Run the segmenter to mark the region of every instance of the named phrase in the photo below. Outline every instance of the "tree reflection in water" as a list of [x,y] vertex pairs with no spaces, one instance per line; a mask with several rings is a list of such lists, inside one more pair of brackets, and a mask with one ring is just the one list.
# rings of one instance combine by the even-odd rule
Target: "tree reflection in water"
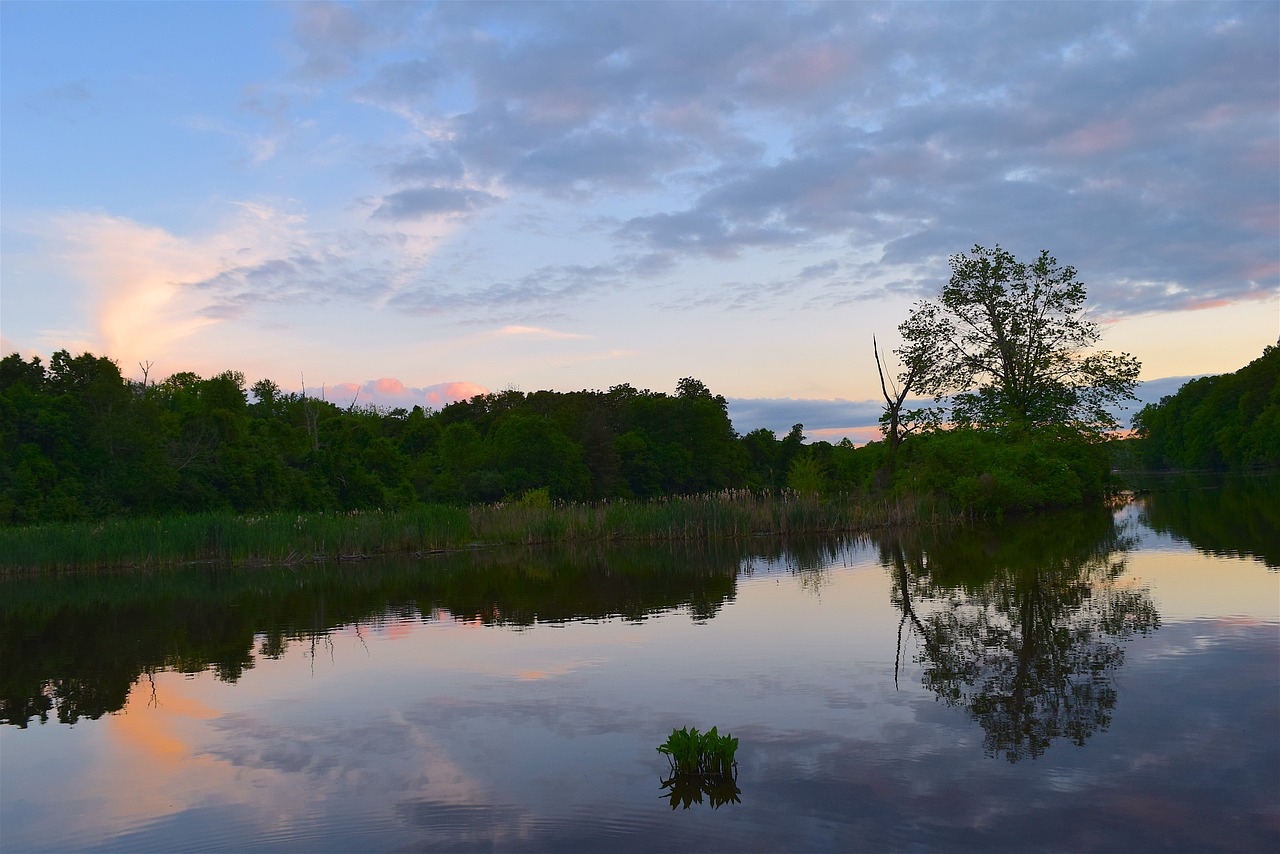
[[71,724],[121,710],[138,679],[164,669],[195,674],[209,669],[222,681],[235,682],[261,658],[280,658],[293,644],[308,644],[312,661],[332,643],[331,632],[344,627],[376,626],[394,621],[431,623],[442,612],[459,619],[512,628],[575,620],[616,618],[639,621],[652,614],[684,607],[695,621],[711,620],[736,595],[737,573],[752,546],[745,542],[708,542],[649,546],[478,550],[442,555],[423,561],[396,559],[369,562],[358,573],[341,564],[295,567],[228,568],[207,566],[0,580],[0,723],[25,728],[34,720]]
[[1140,504],[1142,521],[1154,530],[1186,541],[1202,552],[1216,556],[1257,557],[1271,570],[1280,570],[1280,539],[1275,534],[1280,528],[1280,503],[1273,497],[1280,493],[1280,473],[1272,471],[1237,473],[1185,473],[1153,474],[1132,478],[1136,486],[1151,489]]
[[1124,580],[1124,553],[1133,546],[1132,540],[1106,511],[1068,513],[984,529],[969,529],[945,533],[900,532],[879,538],[880,560],[892,572],[894,604],[900,608],[899,650],[903,632],[918,635],[923,684],[950,706],[963,706],[983,728],[986,752],[1013,761],[1041,756],[1055,739],[1067,738],[1080,747],[1094,732],[1107,729],[1117,697],[1114,676],[1124,659],[1123,641],[1136,634],[1148,634],[1159,627],[1159,615],[1148,590]]

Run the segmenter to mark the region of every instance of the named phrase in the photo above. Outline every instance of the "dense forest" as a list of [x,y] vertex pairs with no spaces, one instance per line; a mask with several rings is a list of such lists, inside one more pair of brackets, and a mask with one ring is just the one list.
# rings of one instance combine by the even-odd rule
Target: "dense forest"
[[891,475],[884,442],[856,448],[850,442],[804,444],[801,424],[781,438],[763,428],[739,436],[729,419],[725,400],[696,379],[681,379],[673,395],[620,385],[606,391],[490,393],[432,411],[337,405],[260,380],[247,389],[243,375],[232,370],[207,378],[183,371],[158,382],[128,380],[109,358],[58,351],[47,362],[14,354],[0,360],[0,500],[0,524],[18,525],[122,516],[227,511],[399,509],[424,503],[467,504],[536,498],[564,501],[642,499],[734,489],[831,493],[902,492],[935,494],[963,509],[980,512],[1074,503],[1102,492],[1110,464],[1097,437],[1047,430],[1012,438],[995,432],[964,429],[914,436],[897,450]]
[[1260,357],[1234,373],[1200,378],[1188,382],[1174,394],[1143,408],[1135,417],[1137,459],[1145,468],[1204,468],[1237,469],[1280,465],[1280,347],[1268,346]]
[[282,389],[268,379],[246,388],[242,373],[228,371],[209,378],[182,372],[154,384],[127,380],[111,359],[59,351],[45,364],[12,355],[0,362],[0,455],[12,462],[0,471],[0,520],[13,523],[211,510],[255,511],[396,508],[420,502],[473,503],[514,499],[539,488],[556,500],[585,500],[699,493],[731,487],[777,489],[806,468],[797,458],[820,461],[827,487],[849,487],[864,478],[847,447],[803,445],[799,426],[782,440],[763,430],[738,437],[731,425],[724,400],[693,379],[681,380],[674,396],[619,385],[604,392],[497,392],[449,405],[438,411],[345,406]]

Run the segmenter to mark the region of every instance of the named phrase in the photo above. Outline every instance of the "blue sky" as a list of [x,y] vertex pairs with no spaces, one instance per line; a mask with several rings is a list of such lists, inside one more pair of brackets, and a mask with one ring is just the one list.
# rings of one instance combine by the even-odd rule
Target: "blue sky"
[[621,382],[668,392],[686,375],[727,396],[739,431],[804,422],[810,437],[865,436],[879,409],[871,334],[890,346],[913,301],[937,294],[951,254],[995,242],[1027,257],[1044,248],[1079,270],[1108,348],[1136,354],[1149,381],[1238,369],[1280,336],[1280,3],[540,4],[4,3],[0,5],[0,331],[4,352],[90,351],[115,358],[127,375],[236,370],[292,388],[323,385],[334,401],[434,405],[484,389],[603,389]]

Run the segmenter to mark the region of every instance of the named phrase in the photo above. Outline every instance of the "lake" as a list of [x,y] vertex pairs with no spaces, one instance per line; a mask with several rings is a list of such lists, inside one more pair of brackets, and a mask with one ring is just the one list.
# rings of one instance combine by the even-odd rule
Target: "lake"
[[[1112,510],[1075,511],[966,529],[884,533],[853,539],[474,551],[404,560],[248,569],[202,566],[132,573],[91,573],[0,582],[0,848],[6,850],[341,850],[1280,851],[1280,483],[1274,478],[1163,478],[1135,502]],[[657,745],[686,725],[737,737],[737,777],[705,789],[675,780]]]

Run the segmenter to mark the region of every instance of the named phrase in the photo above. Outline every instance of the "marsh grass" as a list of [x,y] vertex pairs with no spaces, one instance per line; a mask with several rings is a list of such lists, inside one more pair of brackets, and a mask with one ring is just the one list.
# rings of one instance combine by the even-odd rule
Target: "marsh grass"
[[536,501],[462,507],[427,505],[391,512],[233,514],[210,513],[158,518],[121,517],[101,521],[0,528],[0,571],[18,571],[160,566],[199,561],[239,563],[291,564],[324,560],[352,560],[379,554],[409,554],[487,545],[631,541],[651,542],[858,532],[884,527],[951,521],[951,514],[930,499],[871,499],[866,496],[756,493],[742,490],[653,500],[550,504]]

